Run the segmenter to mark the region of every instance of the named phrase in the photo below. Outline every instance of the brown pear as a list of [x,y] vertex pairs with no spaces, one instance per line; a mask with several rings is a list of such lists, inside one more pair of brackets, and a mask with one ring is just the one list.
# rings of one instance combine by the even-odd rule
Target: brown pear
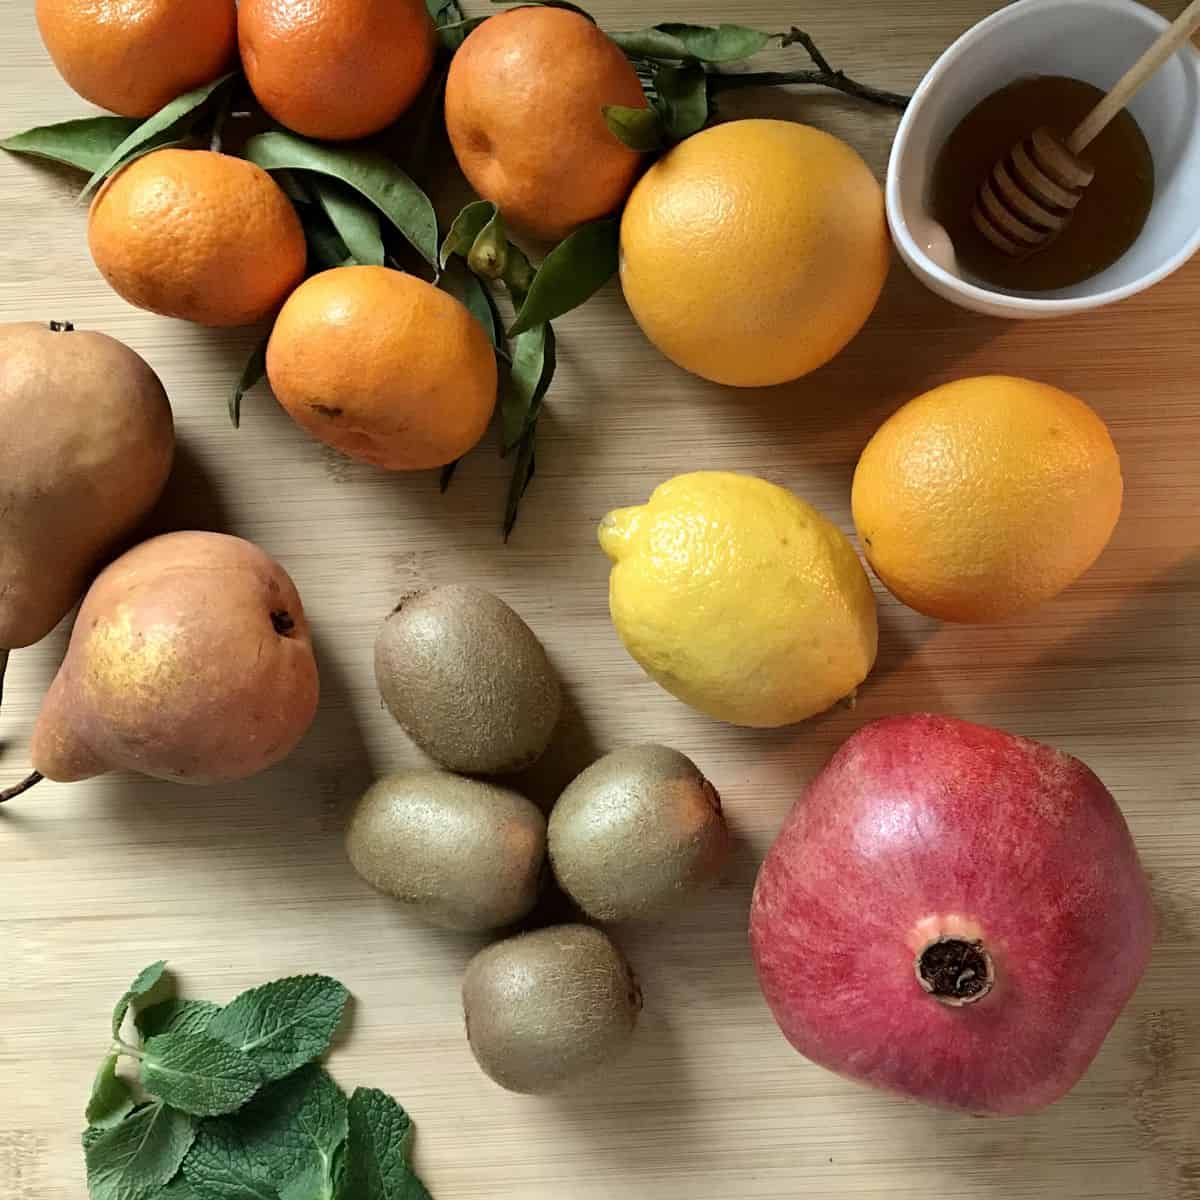
[[220,783],[251,777],[286,757],[310,726],[318,701],[318,678],[308,626],[299,595],[285,571],[259,548],[239,538],[207,532],[180,532],[154,538],[130,550],[101,573],[81,604],[65,660],[45,699],[33,736],[34,773],[60,782],[80,781],[117,768],[186,784]]
[[50,632],[78,600],[103,558],[134,530],[160,497],[173,462],[174,436],[171,410],[163,386],[151,368],[132,350],[102,333],[76,331],[69,323],[0,325],[0,577],[0,684],[9,651],[33,644]]

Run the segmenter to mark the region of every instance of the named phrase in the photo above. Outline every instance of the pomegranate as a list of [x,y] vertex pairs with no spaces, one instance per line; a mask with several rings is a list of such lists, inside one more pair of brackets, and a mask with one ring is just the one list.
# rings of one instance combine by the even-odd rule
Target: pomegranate
[[750,921],[752,948],[764,994],[785,1036],[805,1057],[847,1077],[932,1104],[980,1114],[1011,1115],[1036,1111],[1062,1097],[1081,1078],[1134,990],[1148,962],[1153,932],[1151,897],[1130,834],[1112,795],[1083,763],[1048,746],[938,715],[887,718],[864,727],[841,747],[792,810],[757,879]]

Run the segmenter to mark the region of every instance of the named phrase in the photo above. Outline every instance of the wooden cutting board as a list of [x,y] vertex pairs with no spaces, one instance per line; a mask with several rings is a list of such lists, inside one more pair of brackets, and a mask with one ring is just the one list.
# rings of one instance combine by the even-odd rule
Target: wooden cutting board
[[[68,788],[47,785],[0,813],[0,1177],[11,1200],[77,1200],[84,1192],[78,1133],[110,1006],[139,967],[165,956],[195,994],[222,1000],[265,978],[318,969],[341,977],[357,996],[351,1028],[331,1063],[342,1083],[383,1086],[409,1107],[419,1127],[418,1163],[437,1200],[917,1200],[964,1195],[1011,1200],[1196,1200],[1200,1195],[1200,478],[1200,261],[1117,309],[1055,323],[1010,325],[962,313],[923,291],[898,264],[876,317],[845,354],[813,378],[777,390],[740,394],[682,375],[641,338],[615,287],[560,324],[560,372],[543,429],[538,476],[509,546],[497,534],[508,469],[488,447],[468,459],[446,498],[431,477],[393,478],[328,454],[288,422],[265,391],[248,399],[240,433],[228,426],[225,395],[259,332],[215,333],[133,311],[108,290],[89,261],[75,175],[0,155],[0,320],[67,318],[127,340],[161,373],[176,407],[181,463],[161,525],[226,529],[259,542],[293,573],[317,631],[325,694],[316,726],[289,763],[249,783],[194,792],[122,775]],[[754,870],[802,785],[845,737],[871,718],[912,709],[935,709],[1047,740],[1089,761],[1122,803],[1152,876],[1162,926],[1151,971],[1088,1076],[1068,1100],[1038,1118],[998,1122],[942,1115],[864,1091],[804,1062],[784,1045],[759,997],[743,933]],[[648,1005],[631,1055],[606,1078],[558,1101],[510,1097],[480,1076],[464,1042],[457,996],[461,970],[479,942],[418,928],[359,881],[342,856],[344,810],[373,776],[417,759],[376,699],[370,666],[374,630],[397,596],[414,586],[454,581],[488,586],[514,604],[544,638],[571,692],[572,715],[551,759],[528,783],[544,797],[600,752],[642,738],[664,741],[695,757],[722,790],[740,847],[726,884],[672,925],[617,933],[643,980]],[[856,456],[881,419],[921,390],[965,374],[999,371],[1043,378],[1084,396],[1110,424],[1125,465],[1127,508],[1112,545],[1080,585],[1027,619],[992,628],[939,627],[881,595],[881,659],[856,708],[773,734],[727,729],[690,712],[647,681],[620,648],[606,615],[606,564],[593,527],[609,507],[640,501],[664,477],[699,466],[758,472],[801,493],[849,530],[848,487]],[[802,21],[834,63],[881,86],[909,90],[949,41],[997,5],[990,0],[810,0],[797,8],[774,0],[595,0],[594,13],[612,29],[662,20],[734,21],[774,30]],[[29,0],[0,0],[0,123],[6,132],[83,113],[40,47]],[[770,93],[730,96],[726,111],[807,120],[848,138],[882,177],[895,116],[829,95]],[[0,728],[5,782],[25,772],[30,724],[65,644],[65,626],[38,648],[14,655]]]

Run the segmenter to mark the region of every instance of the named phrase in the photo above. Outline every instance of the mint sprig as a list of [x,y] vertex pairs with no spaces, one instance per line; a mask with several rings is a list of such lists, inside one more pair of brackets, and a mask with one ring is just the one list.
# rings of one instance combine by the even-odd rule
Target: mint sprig
[[[349,1100],[326,1071],[313,1061],[328,1051],[350,996],[338,981],[319,975],[291,977],[245,992],[226,1006],[176,996],[164,963],[156,963],[139,974],[113,1011],[113,1043],[97,1074],[87,1108],[83,1139],[91,1200],[430,1200],[410,1161],[412,1123],[402,1107],[380,1090],[359,1088]],[[122,1057],[137,1063],[136,1082],[117,1073]],[[121,1031],[130,1008],[134,1016],[132,1041],[123,1040]]]

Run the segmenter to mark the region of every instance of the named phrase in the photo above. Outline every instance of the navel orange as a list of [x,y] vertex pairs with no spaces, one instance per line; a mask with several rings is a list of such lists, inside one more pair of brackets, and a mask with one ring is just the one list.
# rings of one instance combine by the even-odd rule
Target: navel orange
[[485,433],[496,403],[497,368],[492,346],[481,324],[459,302],[444,291],[414,277],[385,267],[354,266],[322,272],[297,289],[279,314],[267,351],[267,373],[276,398],[293,419],[316,438],[349,456],[394,471],[443,466],[469,451]]
[[705,130],[672,149],[643,175],[624,210],[621,231],[621,281],[630,310],[649,339],[678,365],[709,380],[735,386],[765,386],[799,378],[828,362],[857,334],[875,307],[888,271],[891,250],[881,188],[862,159],[844,142],[813,128],[780,120],[734,121]]
[[60,74],[73,89],[90,102],[126,117],[150,116],[177,96],[218,77],[233,60],[236,47],[236,12],[234,0],[37,0],[36,17],[43,41]]
[[635,71],[618,46],[585,17],[561,8],[523,7],[491,17],[469,35],[453,59],[447,82],[445,108],[447,129],[460,167],[478,195],[496,204],[513,227],[546,241],[561,239],[578,226],[616,211],[633,185],[641,156],[624,146],[607,127],[602,110],[605,105],[645,107],[647,103]]
[[210,326],[235,326],[253,323],[269,315],[305,275],[307,252],[303,229],[291,202],[266,172],[248,161],[209,151],[163,149],[139,159],[110,179],[96,196],[89,215],[89,243],[94,262],[116,292],[136,307]]
[[238,17],[238,38],[244,70],[256,97],[269,114],[291,130],[312,138],[335,140],[357,139],[375,133],[395,121],[413,101],[430,73],[437,35],[423,0],[241,0]]
[[966,379],[935,389],[905,405],[876,432],[861,456],[853,481],[853,516],[867,558],[884,584],[904,603],[931,617],[966,623],[996,621],[1033,608],[1058,594],[1090,567],[1108,542],[1121,511],[1123,488],[1119,458],[1104,422],[1083,401],[1054,387],[1024,379],[992,376]]

